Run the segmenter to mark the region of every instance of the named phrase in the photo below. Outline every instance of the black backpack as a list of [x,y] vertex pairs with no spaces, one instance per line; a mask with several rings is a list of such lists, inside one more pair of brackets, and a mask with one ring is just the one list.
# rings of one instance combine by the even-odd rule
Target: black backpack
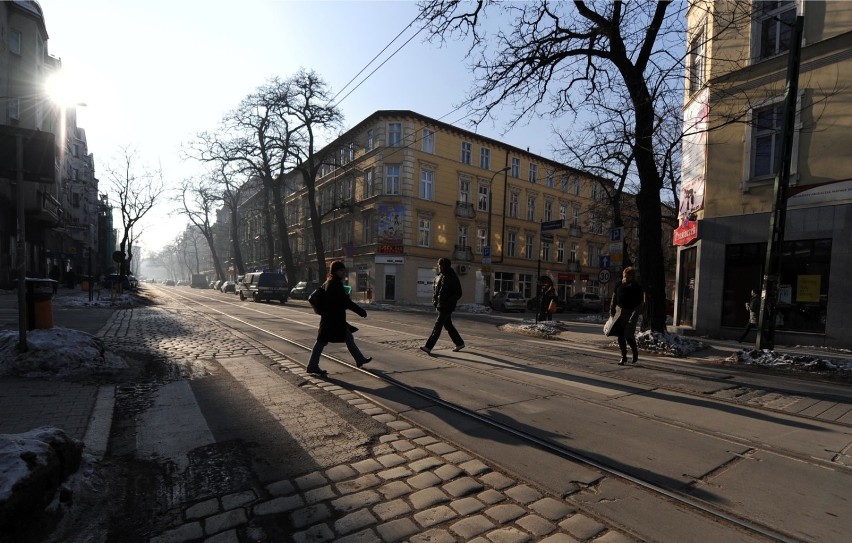
[[327,303],[327,294],[323,284],[313,291],[308,298],[308,301],[312,307],[314,312],[319,315],[322,315]]

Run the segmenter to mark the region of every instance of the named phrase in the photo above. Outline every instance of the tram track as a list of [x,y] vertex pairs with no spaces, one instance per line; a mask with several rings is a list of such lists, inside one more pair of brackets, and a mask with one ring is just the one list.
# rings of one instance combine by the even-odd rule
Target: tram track
[[[790,535],[708,503],[704,501],[646,480],[549,439],[544,439],[529,432],[512,426],[458,404],[440,398],[411,386],[390,375],[379,372],[366,371],[336,357],[323,354],[325,358],[398,388],[466,418],[512,436],[530,445],[558,456],[597,470],[604,476],[614,477],[646,492],[651,492],[676,504],[771,541],[799,541]],[[679,423],[651,418],[657,422],[674,424],[686,431],[703,433],[712,437],[731,441],[750,448],[762,450],[798,461],[846,472],[850,469],[820,459],[803,456],[791,451],[777,450],[764,443],[757,443],[720,433],[712,432]],[[257,326],[245,320],[189,297],[177,295],[185,305],[199,304],[204,306],[207,310],[237,321],[264,334],[268,334],[299,348],[310,352],[311,346]],[[442,358],[442,363],[472,372],[525,385],[530,382]],[[269,318],[283,318],[290,322],[313,328],[317,323],[281,315],[279,311],[270,311],[258,308],[248,307],[253,312],[261,313]],[[636,416],[649,417],[647,415],[601,402],[596,403],[609,409],[618,409]],[[374,330],[399,335],[404,333],[397,329],[368,324]],[[208,300],[218,304],[225,303],[247,308],[245,303],[223,301],[218,297]],[[499,346],[495,348],[494,338],[487,338],[492,343],[487,350],[497,356],[501,355]],[[539,359],[534,363],[558,366],[565,371],[564,365]],[[665,389],[657,383],[655,387],[680,394],[687,394],[682,389]],[[603,355],[586,348],[590,356]],[[565,394],[565,391],[553,387],[553,393]],[[541,388],[548,388],[537,381],[534,386]],[[589,402],[593,400],[579,397],[575,399]],[[631,381],[619,375],[616,380]],[[694,395],[706,400],[706,396]],[[796,416],[785,412],[784,416]],[[576,373],[583,370],[571,369]],[[665,368],[655,368],[661,372]],[[726,402],[712,400],[721,404]],[[757,406],[748,408],[758,410]]]

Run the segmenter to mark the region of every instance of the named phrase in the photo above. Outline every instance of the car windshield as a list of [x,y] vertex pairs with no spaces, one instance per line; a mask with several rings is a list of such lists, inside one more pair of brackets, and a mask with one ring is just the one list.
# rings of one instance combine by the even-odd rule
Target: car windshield
[[509,292],[511,293],[507,293],[507,298],[513,298],[515,299],[522,298],[522,296],[520,293],[516,292]]

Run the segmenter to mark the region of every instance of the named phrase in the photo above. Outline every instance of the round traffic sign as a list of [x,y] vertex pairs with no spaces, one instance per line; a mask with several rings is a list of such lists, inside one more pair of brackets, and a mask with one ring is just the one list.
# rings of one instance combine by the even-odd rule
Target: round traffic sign
[[610,271],[607,269],[602,269],[599,271],[599,275],[598,277],[600,282],[603,283],[607,283],[610,279]]

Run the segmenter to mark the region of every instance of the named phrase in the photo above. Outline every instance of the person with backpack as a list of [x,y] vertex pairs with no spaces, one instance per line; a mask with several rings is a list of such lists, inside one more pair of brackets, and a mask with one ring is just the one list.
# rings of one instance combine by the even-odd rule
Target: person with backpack
[[359,368],[371,361],[373,357],[365,357],[361,352],[356,344],[352,333],[358,329],[346,323],[346,309],[351,310],[366,319],[367,312],[353,301],[345,292],[343,280],[346,275],[346,267],[342,261],[335,261],[332,265],[326,281],[317,291],[323,290],[311,295],[310,303],[321,316],[317,339],[313,347],[307,369],[308,373],[321,376],[327,375],[327,371],[320,369],[319,362],[322,351],[328,343],[345,343]]
[[458,301],[462,295],[461,283],[456,273],[453,269],[449,258],[439,258],[436,269],[438,274],[434,282],[433,304],[439,313],[432,332],[425,345],[419,349],[430,355],[443,329],[445,328],[454,344],[453,352],[460,352],[465,346],[464,342],[451,320],[451,316],[456,307]]

